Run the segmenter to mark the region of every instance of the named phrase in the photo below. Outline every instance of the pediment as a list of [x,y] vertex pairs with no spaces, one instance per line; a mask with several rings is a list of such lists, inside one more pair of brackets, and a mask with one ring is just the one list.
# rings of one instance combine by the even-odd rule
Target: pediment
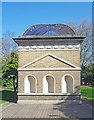
[[72,64],[67,61],[65,61],[65,60],[58,57],[52,54],[47,54],[43,56],[42,56],[35,60],[30,62],[30,63],[27,64],[20,68],[24,68],[22,69],[27,68],[27,69],[30,68],[28,69],[35,68],[78,68],[76,66]]

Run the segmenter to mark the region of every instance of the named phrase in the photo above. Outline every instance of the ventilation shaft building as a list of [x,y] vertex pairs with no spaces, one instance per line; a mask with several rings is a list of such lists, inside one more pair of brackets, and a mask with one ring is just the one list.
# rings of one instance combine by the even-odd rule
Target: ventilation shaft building
[[80,79],[81,70],[80,65],[80,47],[82,42],[85,37],[83,37],[76,35],[74,31],[68,26],[63,24],[41,24],[32,26],[28,29],[27,29],[23,35],[17,38],[13,38],[14,40],[18,45],[19,62],[18,75],[18,100],[19,102],[25,100],[57,100],[70,99],[74,99],[74,96],[79,97]]

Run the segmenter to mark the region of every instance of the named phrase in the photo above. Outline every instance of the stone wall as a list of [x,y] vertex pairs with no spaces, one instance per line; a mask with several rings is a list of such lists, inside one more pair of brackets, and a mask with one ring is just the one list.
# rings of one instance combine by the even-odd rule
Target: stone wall
[[19,67],[21,67],[26,64],[32,61],[32,60],[36,60],[35,59],[44,55],[48,53],[50,53],[67,61],[79,67],[80,67],[80,50],[65,50],[61,51],[63,50],[58,51],[56,50],[52,51],[54,50],[50,50],[48,51],[44,50],[42,51],[19,51]]
[[[53,68],[53,70],[34,70],[24,70],[18,71],[18,93],[25,93],[24,92],[24,83],[26,76],[31,75],[35,76],[37,80],[37,94],[39,93],[43,93],[43,79],[46,75],[50,74],[50,75],[54,76],[55,80],[55,93],[60,93],[63,95],[20,95],[18,94],[18,99],[21,100],[32,100],[30,99],[37,100],[44,100],[44,99],[48,100],[53,99],[51,100],[64,99],[67,97],[69,98],[69,96],[68,95],[64,96],[62,93],[62,80],[65,75],[69,75],[72,76],[74,80],[73,81],[74,94],[78,96],[79,92],[80,82],[80,70],[54,70],[54,68],[72,68],[68,65],[67,64],[63,64],[63,62],[58,61],[60,60],[52,59],[52,58],[48,56],[49,57],[44,60],[43,58],[42,61],[36,62],[37,63],[28,67],[31,68]],[[62,59],[69,62],[70,63],[78,67],[80,67],[80,47],[79,43],[74,44],[72,43],[68,43],[66,44],[58,41],[57,43],[54,43],[52,40],[51,43],[46,42],[45,45],[45,47],[41,45],[41,41],[39,44],[33,41],[32,45],[28,46],[24,44],[26,43],[20,45],[18,49],[19,55],[19,68],[40,57],[41,57],[46,54],[50,54],[49,53]],[[60,46],[63,45],[63,48]],[[72,100],[72,96],[71,94],[71,98]],[[50,46],[48,46],[49,45],[50,43]],[[22,49],[21,47],[22,45]],[[47,46],[46,45],[47,43]],[[34,48],[35,47],[37,48]],[[74,100],[74,97],[73,98]]]
[[18,100],[79,100],[80,99],[80,95],[19,95],[18,98]]
[[37,93],[43,93],[43,78],[48,74],[53,75],[55,78],[55,93],[61,93],[62,91],[62,80],[64,75],[69,75],[73,76],[74,80],[74,92],[77,93],[78,92],[79,94],[80,79],[80,71],[19,71],[18,75],[19,73],[18,87],[19,85],[18,92],[20,93],[24,93],[24,85],[25,77],[28,75],[32,75],[36,77],[37,81]]

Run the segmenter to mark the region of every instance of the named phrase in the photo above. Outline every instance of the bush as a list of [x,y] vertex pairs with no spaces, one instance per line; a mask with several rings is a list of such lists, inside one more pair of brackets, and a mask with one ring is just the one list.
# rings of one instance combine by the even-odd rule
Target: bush
[[0,77],[0,85],[2,85],[2,79]]
[[89,84],[90,87],[94,87],[94,81],[90,86]]
[[82,73],[81,71],[82,75],[81,74],[82,78],[81,76],[82,80],[81,78],[81,84],[84,85],[89,85],[94,86],[94,64],[89,64],[86,66],[82,66]]
[[6,87],[11,86],[13,86],[13,80],[3,79],[2,81],[2,85]]

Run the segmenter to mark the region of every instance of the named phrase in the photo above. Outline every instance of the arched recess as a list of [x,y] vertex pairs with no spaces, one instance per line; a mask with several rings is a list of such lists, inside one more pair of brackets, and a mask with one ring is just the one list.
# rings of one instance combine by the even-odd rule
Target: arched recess
[[54,93],[55,91],[55,80],[54,76],[53,76],[49,74],[47,75],[43,78],[43,93]]
[[63,76],[62,83],[62,93],[73,93],[74,91],[74,80],[73,76],[69,75],[71,74],[67,74]]
[[36,93],[37,91],[37,80],[35,76],[31,75],[27,75],[25,78],[24,85],[24,92],[27,93]]

